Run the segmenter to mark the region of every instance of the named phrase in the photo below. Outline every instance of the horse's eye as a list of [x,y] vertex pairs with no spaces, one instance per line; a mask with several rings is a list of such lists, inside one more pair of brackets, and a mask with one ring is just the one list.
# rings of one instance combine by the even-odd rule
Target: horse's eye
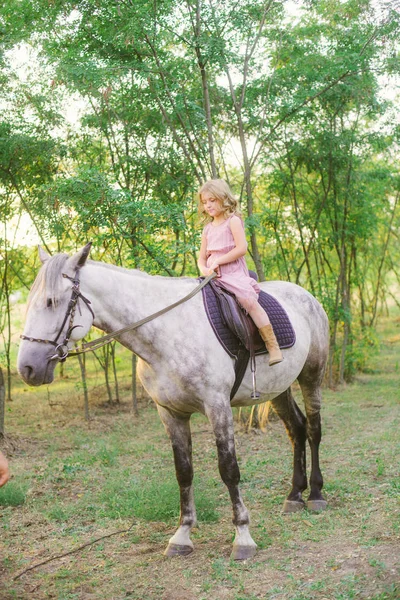
[[47,301],[47,307],[49,308],[53,306],[53,302],[51,298],[48,298]]

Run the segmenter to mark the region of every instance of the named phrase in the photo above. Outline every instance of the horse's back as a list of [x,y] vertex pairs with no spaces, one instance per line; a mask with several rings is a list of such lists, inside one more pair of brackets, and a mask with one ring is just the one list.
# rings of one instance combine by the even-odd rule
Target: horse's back
[[328,330],[328,318],[322,306],[314,296],[301,286],[290,282],[280,281],[268,281],[260,283],[261,289],[276,298],[281,304],[286,311],[294,326],[300,320],[305,320],[309,325],[311,329],[320,328],[327,332]]
[[[299,285],[288,282],[276,281],[269,281],[260,283],[261,289],[275,298],[281,305],[287,314],[295,332],[296,340],[293,346],[283,350],[284,359],[282,363],[269,367],[267,355],[257,357],[257,383],[261,396],[259,402],[270,400],[282,393],[310,366],[312,370],[317,370],[319,374],[323,372],[329,348],[329,329],[327,316],[323,308],[313,295]],[[252,378],[249,366],[239,389],[232,402],[232,406],[252,405],[254,401],[250,398],[252,386]]]

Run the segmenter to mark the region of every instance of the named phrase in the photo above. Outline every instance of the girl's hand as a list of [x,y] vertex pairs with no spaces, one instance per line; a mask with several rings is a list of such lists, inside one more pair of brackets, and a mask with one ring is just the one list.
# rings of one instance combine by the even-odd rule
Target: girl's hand
[[219,277],[221,276],[220,271],[220,267],[218,263],[216,262],[215,262],[210,265],[209,272],[208,274],[211,275],[214,271],[217,273],[217,277]]
[[200,269],[201,275],[205,277],[209,276],[212,272],[209,268],[205,267],[204,267]]
[[[209,268],[204,268],[201,270],[201,274],[205,277],[207,277],[211,275],[215,272],[213,269]],[[219,277],[220,275],[218,271],[217,272],[217,276]]]

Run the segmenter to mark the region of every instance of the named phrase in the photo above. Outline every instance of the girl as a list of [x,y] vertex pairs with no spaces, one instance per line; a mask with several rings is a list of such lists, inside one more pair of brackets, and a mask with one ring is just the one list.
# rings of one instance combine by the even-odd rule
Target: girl
[[207,276],[216,271],[219,278],[217,282],[222,287],[235,295],[239,303],[254,321],[267,348],[270,356],[269,365],[273,365],[282,361],[283,357],[267,314],[258,303],[258,297],[260,290],[258,283],[249,275],[244,256],[247,250],[247,243],[245,235],[243,222],[237,209],[237,203],[227,183],[220,179],[214,179],[204,183],[199,192],[199,209],[200,213],[209,217],[209,221],[203,231],[198,263],[199,268],[203,276]]

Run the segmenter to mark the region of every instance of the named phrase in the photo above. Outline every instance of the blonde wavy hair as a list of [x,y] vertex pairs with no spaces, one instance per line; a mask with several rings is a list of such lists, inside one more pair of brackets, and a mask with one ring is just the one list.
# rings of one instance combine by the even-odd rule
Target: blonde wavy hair
[[203,184],[198,193],[199,213],[205,220],[212,221],[212,218],[206,213],[202,199],[202,195],[204,192],[208,192],[221,203],[225,218],[233,214],[237,214],[241,218],[241,214],[238,206],[238,202],[225,180],[219,179],[211,179]]

